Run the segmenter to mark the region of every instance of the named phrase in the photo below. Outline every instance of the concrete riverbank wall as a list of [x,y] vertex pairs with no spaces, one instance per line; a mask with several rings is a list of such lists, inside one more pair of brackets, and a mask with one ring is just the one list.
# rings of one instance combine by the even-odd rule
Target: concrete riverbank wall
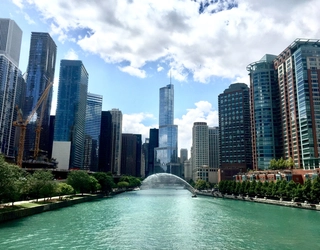
[[48,211],[57,209],[74,205],[80,203],[91,201],[102,198],[104,196],[100,195],[87,195],[85,196],[76,196],[71,199],[58,200],[53,202],[41,204],[37,204],[37,206],[33,207],[25,208],[21,208],[16,210],[4,212],[0,212],[0,223],[17,219],[29,216]]
[[196,194],[199,195],[214,197],[219,198],[223,198],[237,200],[245,201],[250,202],[254,202],[268,204],[282,206],[297,208],[304,209],[315,210],[320,211],[320,204],[311,204],[307,202],[306,202],[284,201],[280,199],[281,200],[275,200],[271,199],[254,197],[244,196],[238,195],[240,196],[232,195],[222,195],[222,194],[218,192],[212,193],[206,193],[197,191]]

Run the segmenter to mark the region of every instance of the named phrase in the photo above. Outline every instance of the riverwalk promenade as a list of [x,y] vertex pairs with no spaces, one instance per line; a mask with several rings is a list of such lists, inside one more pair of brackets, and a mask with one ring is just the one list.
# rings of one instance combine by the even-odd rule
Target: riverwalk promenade
[[315,210],[320,211],[320,204],[313,204],[306,202],[286,201],[285,201],[281,199],[280,200],[268,199],[266,197],[262,198],[245,196],[239,195],[232,195],[222,194],[219,192],[206,192],[196,191],[196,194],[199,195],[214,197],[219,198],[223,198],[237,200],[245,201],[250,202],[254,202],[268,204],[282,206],[297,208],[304,209]]
[[1,204],[0,213],[0,223],[17,219],[48,211],[70,206],[80,203],[85,202],[91,201],[105,197],[100,194],[86,194],[82,195],[78,195],[57,197],[53,197],[50,199],[46,198],[42,198],[37,200],[33,199],[34,200],[26,200],[14,202],[13,207],[12,204],[13,203]]

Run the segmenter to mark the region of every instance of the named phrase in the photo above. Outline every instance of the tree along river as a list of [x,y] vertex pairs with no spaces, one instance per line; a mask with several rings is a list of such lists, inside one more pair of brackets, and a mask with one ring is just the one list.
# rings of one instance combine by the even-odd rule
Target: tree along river
[[80,204],[36,215],[6,223],[0,224],[0,249],[142,249],[266,249],[320,249],[319,229],[320,225],[320,212],[314,211],[225,199],[201,196],[193,199],[189,191],[182,189],[151,189],[123,193],[109,199],[107,198]]

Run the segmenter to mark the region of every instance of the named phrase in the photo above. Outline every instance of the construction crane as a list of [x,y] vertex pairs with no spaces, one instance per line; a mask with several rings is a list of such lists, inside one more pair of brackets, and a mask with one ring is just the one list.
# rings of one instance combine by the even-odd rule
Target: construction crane
[[33,156],[35,160],[38,156],[39,152],[40,138],[42,127],[42,119],[43,121],[44,111],[46,106],[46,102],[48,94],[47,93],[42,102],[42,108],[41,106],[40,116],[37,120],[36,133],[35,139],[34,154]]
[[[20,109],[16,106],[17,111],[18,115],[18,120],[13,122],[13,126],[20,127],[20,133],[18,149],[17,161],[17,165],[21,167],[22,167],[22,163],[24,150],[25,137],[26,131],[27,126],[35,113],[47,97],[51,87],[53,84],[53,82],[50,82],[40,97],[34,108],[29,115],[26,120],[23,120],[22,113]],[[41,124],[37,126],[36,133],[36,140],[37,148],[38,146],[37,153],[39,150],[39,145],[41,128]],[[44,110],[44,106],[41,111],[40,118],[38,122],[38,125],[41,118],[41,121],[43,120],[42,119]]]

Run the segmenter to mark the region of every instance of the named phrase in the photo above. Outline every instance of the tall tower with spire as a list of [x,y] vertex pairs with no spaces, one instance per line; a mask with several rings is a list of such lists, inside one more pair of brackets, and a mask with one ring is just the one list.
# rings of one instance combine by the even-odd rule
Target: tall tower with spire
[[177,125],[173,125],[174,117],[174,86],[171,82],[171,72],[170,74],[170,84],[164,87],[160,88],[159,103],[159,147],[155,148],[155,165],[154,167],[155,173],[163,172],[181,175],[181,171],[179,171],[179,166],[177,158],[177,153],[178,145],[177,141],[178,129]]

